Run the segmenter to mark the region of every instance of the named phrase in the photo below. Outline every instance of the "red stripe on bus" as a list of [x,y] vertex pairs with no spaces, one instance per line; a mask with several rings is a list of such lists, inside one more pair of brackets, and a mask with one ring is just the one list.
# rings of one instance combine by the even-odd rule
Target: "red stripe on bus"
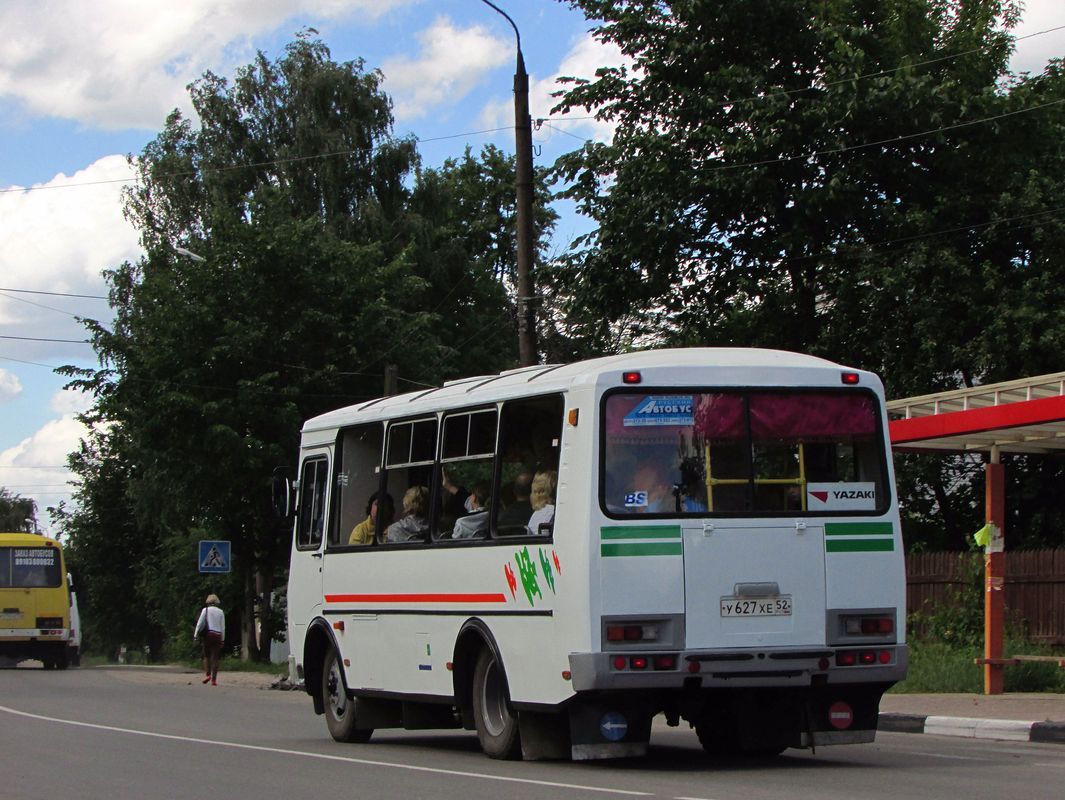
[[447,594],[443,593],[425,593],[423,594],[345,594],[325,595],[325,602],[330,603],[506,603],[505,594],[499,593],[472,594],[468,593]]

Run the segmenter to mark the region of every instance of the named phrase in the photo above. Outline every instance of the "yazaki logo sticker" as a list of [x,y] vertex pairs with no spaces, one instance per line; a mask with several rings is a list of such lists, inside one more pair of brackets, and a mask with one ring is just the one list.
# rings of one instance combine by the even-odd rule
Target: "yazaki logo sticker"
[[807,483],[807,510],[815,512],[819,510],[875,510],[877,506],[876,487],[873,482],[842,482],[838,483]]

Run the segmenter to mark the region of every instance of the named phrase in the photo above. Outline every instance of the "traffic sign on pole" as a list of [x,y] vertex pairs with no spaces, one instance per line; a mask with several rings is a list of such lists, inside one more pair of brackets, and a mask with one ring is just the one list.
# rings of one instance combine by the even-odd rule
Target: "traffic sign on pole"
[[227,540],[199,540],[198,556],[199,572],[204,573],[229,573],[231,569],[231,542]]

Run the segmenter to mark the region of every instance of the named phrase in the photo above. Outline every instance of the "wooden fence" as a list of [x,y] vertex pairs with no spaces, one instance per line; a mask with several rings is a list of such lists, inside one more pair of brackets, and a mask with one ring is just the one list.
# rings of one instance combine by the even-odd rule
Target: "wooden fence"
[[[1005,603],[1008,622],[1022,627],[1033,641],[1057,645],[1065,644],[1065,549],[1007,552],[1005,560]],[[958,605],[960,595],[976,581],[982,589],[983,557],[965,553],[941,553],[915,553],[906,557],[907,573],[907,608],[910,613],[918,611],[931,612],[937,607]]]

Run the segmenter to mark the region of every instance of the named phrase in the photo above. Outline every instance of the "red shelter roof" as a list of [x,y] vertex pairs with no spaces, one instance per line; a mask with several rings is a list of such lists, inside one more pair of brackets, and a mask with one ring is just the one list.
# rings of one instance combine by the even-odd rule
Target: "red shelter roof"
[[956,452],[989,451],[996,446],[1000,452],[1039,454],[1065,452],[1065,371],[1020,380],[949,391],[887,402],[892,449],[903,452]]

